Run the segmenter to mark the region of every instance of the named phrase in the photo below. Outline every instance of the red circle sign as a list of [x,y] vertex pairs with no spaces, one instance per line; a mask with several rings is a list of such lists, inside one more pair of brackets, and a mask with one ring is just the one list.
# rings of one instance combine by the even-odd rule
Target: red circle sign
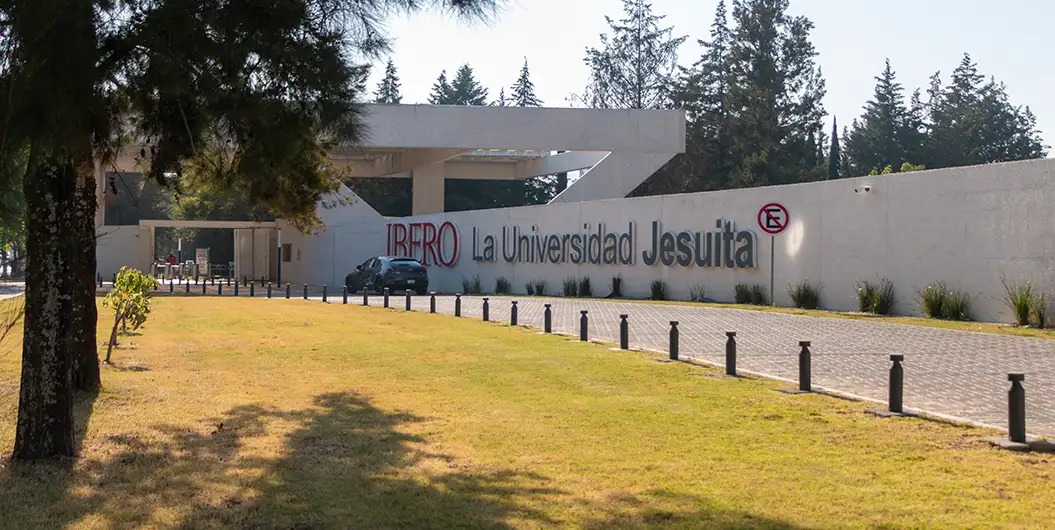
[[782,205],[778,203],[769,203],[762,207],[758,213],[758,224],[760,228],[768,234],[775,235],[784,231],[788,225],[790,216],[787,209]]

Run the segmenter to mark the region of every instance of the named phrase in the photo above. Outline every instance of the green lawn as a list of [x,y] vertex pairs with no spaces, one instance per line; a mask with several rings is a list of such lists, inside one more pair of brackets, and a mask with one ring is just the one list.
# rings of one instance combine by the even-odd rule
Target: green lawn
[[[776,528],[1047,526],[1055,519],[1055,457],[998,451],[979,440],[993,432],[911,419],[882,420],[865,414],[866,405],[817,395],[791,396],[772,391],[779,383],[709,376],[715,372],[681,363],[659,363],[649,354],[621,352],[502,325],[436,315],[301,301],[219,298],[160,298],[143,333],[124,337],[113,366],[103,368],[105,391],[80,403],[81,456],[76,461],[29,465],[0,460],[0,527],[311,528],[757,527]],[[0,445],[6,453],[13,444],[19,365],[18,343],[9,339],[0,348]]]

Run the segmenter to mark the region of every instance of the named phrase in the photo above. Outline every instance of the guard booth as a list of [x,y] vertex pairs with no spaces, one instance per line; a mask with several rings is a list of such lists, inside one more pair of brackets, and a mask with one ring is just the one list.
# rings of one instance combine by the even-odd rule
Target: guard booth
[[[138,259],[140,271],[156,270],[153,265],[159,257],[156,254],[156,229],[161,228],[231,229],[234,248],[234,263],[226,262],[217,267],[217,271],[225,269],[223,275],[238,279],[245,277],[258,281],[262,278],[266,281],[278,282],[277,248],[279,236],[276,222],[171,220],[140,220],[139,225],[138,242],[139,246]],[[196,267],[200,275],[209,275],[209,270],[203,270],[201,265],[185,267],[186,263],[196,264],[198,256],[188,254],[189,249],[184,249],[180,266],[184,268],[183,277],[194,277],[193,271]],[[205,252],[205,261],[209,260],[209,253]]]

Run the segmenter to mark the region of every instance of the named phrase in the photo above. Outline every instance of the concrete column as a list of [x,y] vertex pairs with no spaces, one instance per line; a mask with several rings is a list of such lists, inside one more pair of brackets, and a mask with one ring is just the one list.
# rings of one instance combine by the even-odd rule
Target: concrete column
[[440,162],[413,169],[412,175],[412,215],[420,215],[444,212],[444,163]]

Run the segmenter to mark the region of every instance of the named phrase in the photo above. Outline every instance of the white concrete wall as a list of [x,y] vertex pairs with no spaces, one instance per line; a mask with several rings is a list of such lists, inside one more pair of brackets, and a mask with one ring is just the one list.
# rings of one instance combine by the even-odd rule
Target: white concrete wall
[[[143,247],[140,247],[140,227],[136,225],[129,225],[125,226],[102,226],[97,229],[97,273],[102,275],[104,281],[110,281],[114,273],[118,272],[122,266],[130,266],[149,273],[150,258],[144,263],[142,257],[144,253]],[[149,250],[149,246],[143,245]]]
[[[886,276],[895,284],[898,314],[918,314],[914,292],[939,279],[972,295],[972,318],[991,321],[1010,321],[1010,311],[1003,305],[1001,276],[1034,282],[1042,290],[1055,293],[1055,160],[1043,160],[740,190],[429,215],[392,220],[399,223],[452,221],[458,226],[462,248],[454,268],[430,266],[431,290],[460,291],[461,280],[479,273],[485,290],[492,290],[497,276],[509,278],[516,292],[524,292],[525,281],[546,279],[551,293],[559,292],[563,278],[590,276],[597,296],[608,295],[611,276],[621,275],[625,296],[647,297],[650,281],[663,278],[674,298],[687,298],[692,285],[705,285],[708,297],[729,302],[736,282],[769,285],[769,237],[757,227],[757,210],[768,202],[780,202],[790,210],[791,224],[775,241],[775,290],[778,305],[791,305],[786,286],[806,279],[821,286],[822,306],[836,310],[856,310],[856,282]],[[472,227],[500,237],[502,226],[538,227],[539,233],[562,233],[580,230],[584,223],[605,222],[609,231],[625,231],[628,221],[637,221],[637,265],[517,264],[476,262],[471,259]],[[734,221],[738,230],[751,229],[757,234],[758,269],[720,269],[642,264],[640,254],[651,241],[651,222],[658,219],[669,232],[713,230],[717,217]],[[362,241],[356,231],[333,231],[335,248],[375,248],[380,237],[380,254],[386,250],[383,222],[379,232],[364,231]],[[870,192],[854,192],[868,184]]]

